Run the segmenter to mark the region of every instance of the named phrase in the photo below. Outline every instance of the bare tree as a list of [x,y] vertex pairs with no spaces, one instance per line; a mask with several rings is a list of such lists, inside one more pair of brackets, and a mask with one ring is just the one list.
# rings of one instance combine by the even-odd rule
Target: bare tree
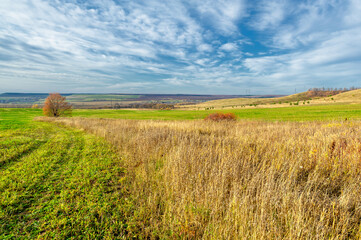
[[53,117],[66,116],[70,116],[72,112],[72,105],[71,105],[67,102],[66,101],[66,97],[61,96],[59,93],[50,93],[48,97],[46,98],[43,109],[43,112],[45,116]]

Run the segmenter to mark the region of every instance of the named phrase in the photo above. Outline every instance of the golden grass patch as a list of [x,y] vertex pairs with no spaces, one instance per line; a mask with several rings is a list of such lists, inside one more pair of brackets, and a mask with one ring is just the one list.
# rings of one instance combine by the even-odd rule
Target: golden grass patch
[[106,139],[116,146],[127,167],[127,180],[138,209],[133,218],[134,227],[130,231],[138,232],[144,238],[235,239],[359,239],[361,235],[361,122],[334,122],[282,123],[242,121],[219,123],[203,121],[181,121],[175,122],[72,118],[51,119],[42,119],[46,121],[53,121],[73,127],[81,128]]

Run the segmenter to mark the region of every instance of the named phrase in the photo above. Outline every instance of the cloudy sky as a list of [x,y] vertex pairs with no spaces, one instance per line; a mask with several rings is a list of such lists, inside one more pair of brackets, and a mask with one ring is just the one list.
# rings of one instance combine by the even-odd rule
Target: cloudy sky
[[303,91],[312,87],[342,87],[361,86],[361,0],[170,0],[15,0],[0,0],[0,92],[98,92],[149,93],[252,94],[286,94]]

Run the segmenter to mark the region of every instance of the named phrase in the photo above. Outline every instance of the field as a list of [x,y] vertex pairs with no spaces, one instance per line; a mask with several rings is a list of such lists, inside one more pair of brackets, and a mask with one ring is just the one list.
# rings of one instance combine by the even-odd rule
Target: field
[[344,105],[301,106],[262,109],[257,108],[226,110],[236,114],[240,120],[235,122],[215,123],[201,120],[211,111],[199,110],[144,111],[136,110],[75,110],[72,118],[43,118],[39,109],[0,109],[0,233],[0,238],[9,239],[28,238],[51,239],[83,238],[92,239],[127,239],[131,238],[156,239],[360,239],[361,232],[361,104]]
[[308,106],[299,106],[279,108],[261,108],[255,107],[246,109],[208,110],[172,110],[168,111],[164,110],[86,110],[77,110],[74,112],[74,116],[79,117],[104,118],[136,119],[171,120],[189,120],[202,119],[210,113],[217,112],[232,112],[236,114],[239,119],[265,120],[268,121],[294,121],[335,120],[344,120],[345,118],[354,119],[361,119],[361,104],[354,104],[350,105],[330,105]]
[[[263,108],[255,107],[246,109],[208,110],[133,110],[116,110],[104,109],[100,110],[82,109],[75,109],[72,116],[76,117],[101,118],[129,119],[148,120],[191,120],[202,119],[210,113],[217,112],[232,112],[236,114],[239,119],[277,121],[313,121],[317,120],[321,121],[330,120],[361,119],[361,104],[350,104],[348,105],[330,105],[308,106],[298,106],[278,108]],[[0,127],[4,128],[6,125],[9,129],[15,126],[21,127],[22,123],[33,124],[31,120],[34,117],[43,115],[41,109],[0,109]]]
[[361,238],[360,161],[361,157],[360,122],[281,123],[242,121],[235,123],[206,123],[202,121],[148,121],[71,118],[54,120],[67,126],[79,128],[105,138],[119,149],[119,153],[123,158],[131,184],[130,191],[135,200],[137,229],[141,229],[141,236],[149,238],[222,239],[226,238],[237,239],[241,238],[262,239],[308,239],[312,238],[329,239]]

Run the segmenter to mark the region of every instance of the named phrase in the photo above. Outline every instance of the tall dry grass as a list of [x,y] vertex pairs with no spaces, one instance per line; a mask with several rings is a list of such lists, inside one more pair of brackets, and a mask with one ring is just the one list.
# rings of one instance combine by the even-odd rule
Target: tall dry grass
[[127,234],[144,238],[231,239],[355,239],[361,238],[361,122],[274,123],[245,121],[222,123],[215,123],[204,121],[169,122],[72,118],[51,120],[72,127],[80,128],[105,138],[117,147],[128,170],[127,177],[130,192],[135,204],[133,215],[130,219]]

